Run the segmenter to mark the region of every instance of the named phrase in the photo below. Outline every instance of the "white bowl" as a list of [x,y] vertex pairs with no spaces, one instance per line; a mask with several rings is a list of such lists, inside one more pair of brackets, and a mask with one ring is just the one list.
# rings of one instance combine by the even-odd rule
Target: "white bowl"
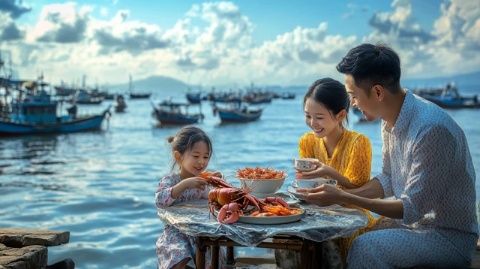
[[281,188],[285,180],[285,178],[281,179],[247,179],[239,178],[242,188],[246,188],[246,189],[250,190],[252,195],[260,197],[265,197],[276,192],[277,191]]

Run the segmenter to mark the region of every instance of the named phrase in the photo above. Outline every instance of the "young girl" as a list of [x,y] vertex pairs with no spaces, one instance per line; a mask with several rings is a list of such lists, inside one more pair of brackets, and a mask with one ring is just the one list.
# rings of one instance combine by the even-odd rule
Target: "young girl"
[[[196,127],[189,126],[183,128],[173,137],[168,138],[169,143],[171,143],[174,162],[173,169],[177,163],[179,167],[178,173],[171,173],[165,176],[161,179],[155,195],[156,204],[158,208],[165,208],[175,203],[180,202],[197,199],[208,199],[208,189],[205,181],[199,177],[199,174],[206,169],[212,154],[212,146],[211,141],[204,131]],[[169,225],[165,225],[164,233],[159,237],[156,244],[158,260],[160,269],[175,268],[185,268],[190,259],[194,259],[194,252],[195,246],[193,238],[181,233],[176,229]]]

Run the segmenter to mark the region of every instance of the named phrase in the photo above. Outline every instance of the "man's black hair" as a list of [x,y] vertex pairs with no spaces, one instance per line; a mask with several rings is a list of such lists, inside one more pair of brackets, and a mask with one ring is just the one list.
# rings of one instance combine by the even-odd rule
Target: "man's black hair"
[[377,84],[381,85],[392,93],[396,93],[400,91],[400,78],[401,74],[400,61],[399,57],[395,51],[384,45],[362,44],[350,50],[347,54],[336,67],[338,71],[344,74],[350,75],[355,79],[355,84],[361,88],[370,90],[373,86]]

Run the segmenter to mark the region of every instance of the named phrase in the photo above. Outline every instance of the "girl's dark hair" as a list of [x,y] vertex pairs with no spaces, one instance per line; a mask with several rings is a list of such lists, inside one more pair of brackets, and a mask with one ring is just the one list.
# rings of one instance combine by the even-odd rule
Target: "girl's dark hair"
[[[208,148],[210,152],[210,156],[212,155],[213,151],[211,140],[205,132],[199,128],[194,126],[185,126],[178,131],[175,136],[170,136],[167,140],[171,145],[172,151],[177,151],[181,154],[191,150],[196,143],[201,141],[206,143]],[[175,166],[176,162],[174,160],[173,168]]]
[[330,111],[335,115],[339,113],[341,110],[345,109],[347,113],[349,108],[350,102],[346,89],[344,85],[338,81],[331,78],[323,78],[314,82],[309,88],[307,92],[304,97],[303,105],[305,106],[306,101],[308,98],[312,98],[317,102],[322,104]]
[[377,84],[381,85],[393,94],[397,93],[401,90],[400,83],[401,70],[399,57],[394,50],[384,45],[362,44],[350,50],[337,66],[336,69],[340,72],[344,74],[350,75],[354,78],[356,85],[362,88],[370,90],[373,86]]

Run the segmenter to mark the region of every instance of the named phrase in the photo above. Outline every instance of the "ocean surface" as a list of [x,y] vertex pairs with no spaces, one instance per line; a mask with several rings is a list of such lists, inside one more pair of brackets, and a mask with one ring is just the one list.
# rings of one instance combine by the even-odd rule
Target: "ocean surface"
[[[128,109],[126,114],[114,114],[105,125],[105,131],[62,135],[0,138],[0,227],[24,227],[71,231],[71,238],[67,245],[49,248],[49,264],[70,257],[76,262],[76,268],[156,268],[155,242],[164,227],[156,214],[154,195],[159,178],[170,171],[172,163],[170,148],[165,138],[175,134],[180,127],[157,128],[155,120],[151,116],[152,109],[150,100],[127,100]],[[297,88],[295,100],[275,100],[265,107],[264,113],[259,121],[246,124],[236,124],[220,125],[218,117],[213,117],[210,105],[203,102],[202,110],[206,117],[200,125],[213,139],[214,154],[208,168],[222,171],[227,175],[233,175],[236,169],[248,166],[266,166],[287,171],[289,175],[283,189],[293,180],[292,159],[297,156],[297,140],[308,129],[303,120],[302,98],[306,88]],[[468,141],[478,179],[480,172],[480,125],[477,121],[480,114],[479,109],[448,111],[464,130]],[[365,134],[370,138],[373,146],[373,176],[381,170],[380,122],[360,123],[352,113],[348,127]],[[109,104],[106,100],[101,106],[81,106],[78,112],[98,112]],[[480,88],[461,89],[464,94],[480,93]],[[157,93],[151,98],[156,102],[168,97]],[[251,253],[263,254],[266,250],[250,250]],[[183,100],[183,95],[178,94],[173,100]],[[476,187],[478,201],[480,186],[478,180]]]

